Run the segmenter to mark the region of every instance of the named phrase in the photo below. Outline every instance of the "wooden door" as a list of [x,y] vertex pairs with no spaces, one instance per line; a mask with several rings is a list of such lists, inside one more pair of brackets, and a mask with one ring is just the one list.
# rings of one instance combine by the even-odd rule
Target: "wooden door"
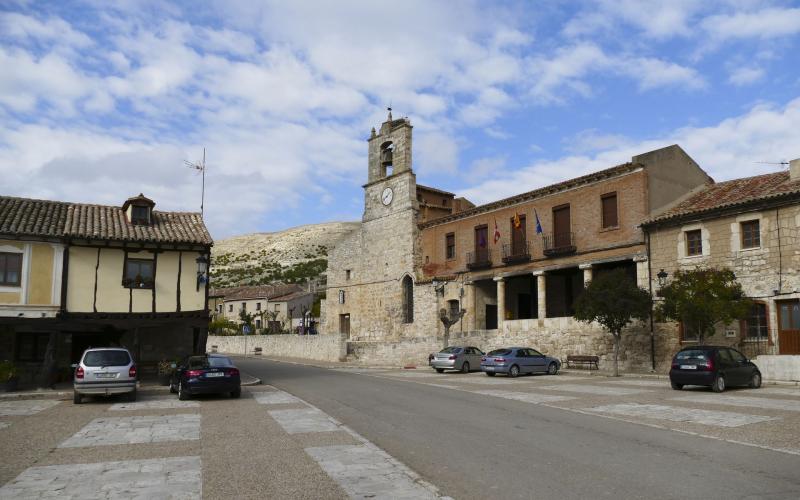
[[475,228],[475,262],[484,262],[488,260],[488,226],[480,226]]
[[526,217],[523,215],[519,215],[519,219],[520,223],[519,227],[515,227],[514,222],[514,218],[511,219],[512,245],[512,255],[523,255],[527,253],[525,246],[526,242]]
[[800,300],[776,301],[778,308],[778,332],[779,354],[800,354]]
[[350,314],[340,314],[340,333],[345,334],[349,336],[350,332]]
[[570,246],[572,243],[570,233],[570,205],[564,206],[553,208],[553,233],[554,247],[558,248]]

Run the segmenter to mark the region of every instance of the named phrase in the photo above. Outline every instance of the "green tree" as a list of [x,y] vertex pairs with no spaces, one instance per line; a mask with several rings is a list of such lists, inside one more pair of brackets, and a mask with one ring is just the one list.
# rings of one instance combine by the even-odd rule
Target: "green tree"
[[[239,313],[239,318],[242,323],[242,327],[246,325],[251,333],[255,333],[254,330],[254,316],[252,313],[248,313],[245,309],[241,309]],[[240,329],[243,331],[243,328]]]
[[672,320],[681,322],[687,333],[696,335],[700,344],[705,343],[705,337],[713,335],[717,324],[721,323],[726,324],[745,317],[753,304],[745,296],[732,269],[701,268],[696,270],[676,271],[672,281],[659,290],[663,300],[657,305],[656,314],[659,321]]
[[651,310],[651,298],[648,292],[637,287],[635,283],[622,268],[602,273],[593,280],[575,302],[575,319],[586,322],[596,322],[600,324],[613,336],[614,348],[614,377],[619,376],[618,363],[619,349],[622,329],[635,320],[644,320],[648,318]]
[[223,317],[219,317],[209,322],[209,333],[216,335],[235,335],[237,332],[237,325],[233,322]]

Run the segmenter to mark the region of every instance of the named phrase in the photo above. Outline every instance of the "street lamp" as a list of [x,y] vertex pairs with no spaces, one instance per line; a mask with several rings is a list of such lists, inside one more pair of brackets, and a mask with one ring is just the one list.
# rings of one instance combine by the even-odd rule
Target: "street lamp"
[[197,290],[199,291],[200,283],[207,283],[207,278],[208,266],[209,262],[205,254],[201,254],[196,260],[197,266]]
[[664,287],[665,286],[667,281],[668,273],[662,268],[657,274],[658,282],[660,287]]

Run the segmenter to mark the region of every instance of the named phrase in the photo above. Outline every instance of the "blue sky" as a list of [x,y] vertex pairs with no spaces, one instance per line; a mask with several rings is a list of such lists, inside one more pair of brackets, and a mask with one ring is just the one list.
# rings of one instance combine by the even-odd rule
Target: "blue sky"
[[678,142],[717,181],[775,171],[782,167],[768,164],[800,157],[800,2],[741,0],[716,1],[650,0],[439,2],[433,0],[305,2],[266,1],[174,2],[124,1],[46,2],[5,0],[0,7],[0,168],[5,195],[112,204],[143,191],[163,210],[198,211],[201,179],[182,162],[199,160],[207,147],[206,222],[215,238],[333,220],[358,220],[362,213],[368,131],[385,119],[388,102],[397,116],[408,116],[414,126],[414,168],[419,183],[450,190],[479,204],[631,160],[633,155]]

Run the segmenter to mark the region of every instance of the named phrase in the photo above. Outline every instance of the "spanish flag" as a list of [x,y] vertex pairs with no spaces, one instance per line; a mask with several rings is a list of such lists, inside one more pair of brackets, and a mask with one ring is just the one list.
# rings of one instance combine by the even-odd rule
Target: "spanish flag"
[[515,229],[519,229],[521,226],[521,221],[518,213],[515,213],[515,215],[513,219],[513,226]]
[[495,222],[494,239],[494,243],[497,244],[501,237],[501,234],[499,228],[497,224],[496,218],[495,217]]

